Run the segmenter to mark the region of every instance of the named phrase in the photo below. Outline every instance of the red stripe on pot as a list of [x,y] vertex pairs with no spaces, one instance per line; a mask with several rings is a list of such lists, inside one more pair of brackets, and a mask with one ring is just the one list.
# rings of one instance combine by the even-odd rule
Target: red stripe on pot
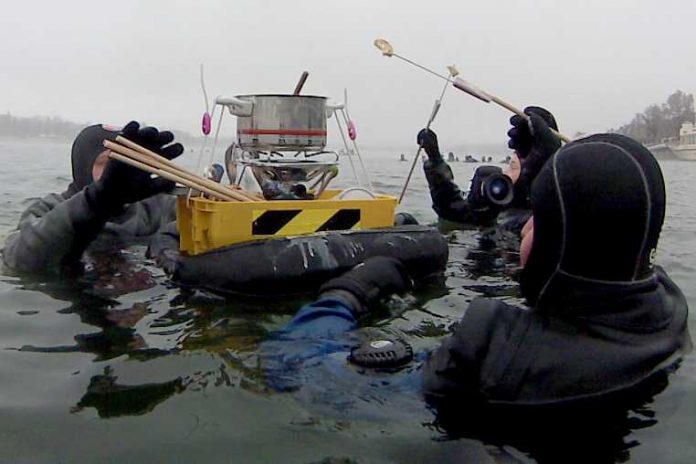
[[244,135],[283,135],[306,136],[326,136],[327,132],[324,130],[314,130],[292,129],[241,129],[240,133]]

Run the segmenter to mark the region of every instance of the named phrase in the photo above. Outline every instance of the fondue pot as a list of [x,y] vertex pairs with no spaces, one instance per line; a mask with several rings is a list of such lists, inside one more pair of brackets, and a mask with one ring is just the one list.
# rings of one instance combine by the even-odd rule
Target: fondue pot
[[239,146],[244,150],[256,151],[293,150],[323,150],[326,145],[327,135],[326,121],[327,117],[327,98],[320,96],[274,94],[263,94],[261,95],[240,95],[233,97],[217,97],[216,103],[227,107],[232,115],[237,116],[237,136]]

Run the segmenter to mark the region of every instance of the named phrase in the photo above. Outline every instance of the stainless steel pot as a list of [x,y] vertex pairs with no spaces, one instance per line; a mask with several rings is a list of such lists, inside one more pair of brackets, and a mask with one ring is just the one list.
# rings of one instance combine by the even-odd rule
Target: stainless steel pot
[[298,95],[241,95],[234,97],[218,97],[217,103],[227,106],[232,114],[237,115],[237,129],[238,143],[243,149],[260,150],[322,150],[326,145],[327,132],[326,127],[326,97]]

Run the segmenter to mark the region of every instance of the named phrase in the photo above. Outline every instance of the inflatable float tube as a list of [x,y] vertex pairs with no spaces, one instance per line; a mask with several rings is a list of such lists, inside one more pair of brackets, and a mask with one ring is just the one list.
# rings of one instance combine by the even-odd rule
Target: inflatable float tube
[[174,282],[183,287],[204,289],[219,294],[273,297],[309,294],[315,293],[321,284],[373,256],[388,256],[400,259],[416,281],[428,278],[443,272],[448,260],[448,245],[444,235],[431,227],[415,225],[352,231],[329,231],[307,235],[246,242],[216,249],[202,254],[180,258],[171,276]]

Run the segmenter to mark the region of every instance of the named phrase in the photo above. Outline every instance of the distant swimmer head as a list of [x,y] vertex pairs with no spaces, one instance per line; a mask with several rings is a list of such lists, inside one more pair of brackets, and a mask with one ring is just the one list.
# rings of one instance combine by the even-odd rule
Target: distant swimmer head
[[72,196],[94,181],[93,176],[93,169],[95,162],[100,154],[105,150],[103,143],[104,139],[113,141],[120,132],[120,128],[99,124],[87,127],[78,134],[73,143],[71,156],[73,181],[70,185],[67,192],[68,196]]
[[598,134],[566,144],[546,163],[532,185],[531,200],[533,219],[533,230],[529,255],[521,276],[521,291],[530,304],[540,307],[566,299],[592,298],[594,288],[634,283],[652,275],[652,257],[656,248],[665,214],[665,185],[660,168],[654,157],[644,146],[632,139],[618,134]]

